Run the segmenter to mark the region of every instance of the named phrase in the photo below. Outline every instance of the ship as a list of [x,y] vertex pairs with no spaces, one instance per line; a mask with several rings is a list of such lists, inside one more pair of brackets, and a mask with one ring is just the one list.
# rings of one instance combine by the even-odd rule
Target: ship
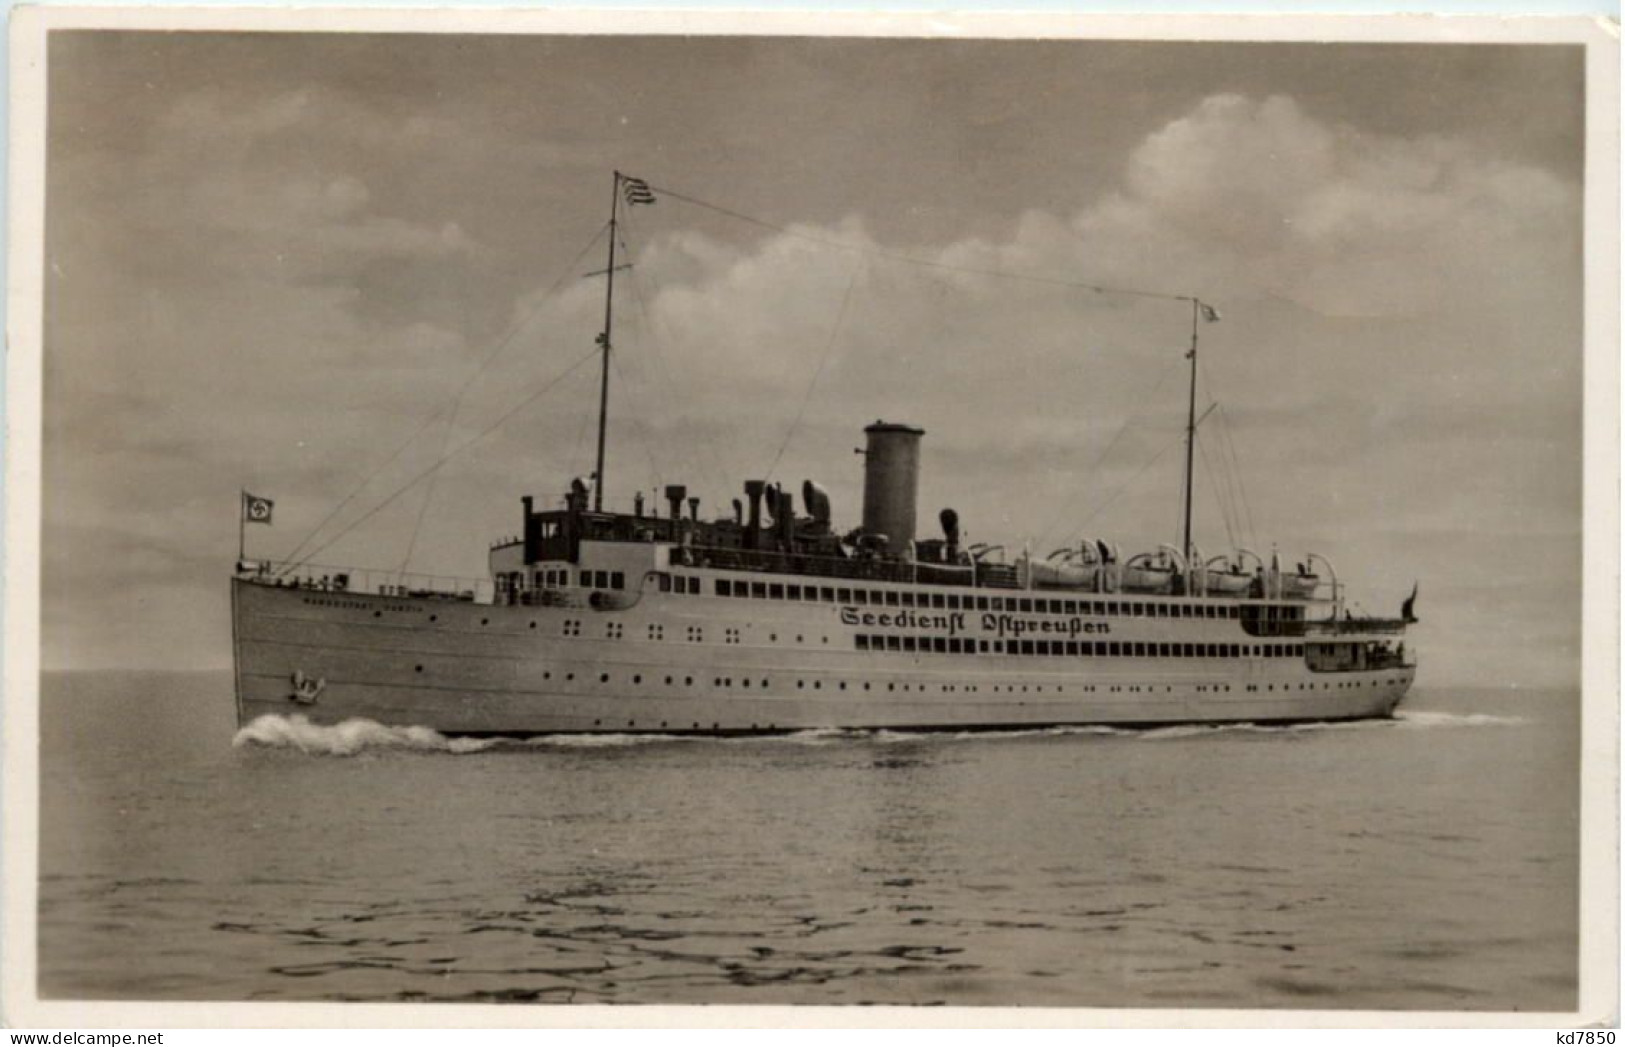
[[[603,508],[618,209],[655,199],[649,183],[615,172],[604,325],[595,342],[602,361],[596,471],[548,500],[522,495],[518,529],[488,548],[488,577],[468,581],[247,557],[241,545],[230,584],[237,719],[243,727],[265,716],[426,727],[447,735],[510,736],[607,733],[740,734],[819,730],[974,731],[1084,725],[1144,728],[1181,724],[1274,724],[1390,718],[1414,681],[1417,661],[1404,636],[1415,619],[1415,587],[1396,617],[1353,615],[1331,561],[1313,552],[1293,567],[1245,548],[1207,557],[1191,541],[1198,329],[1217,312],[1191,296],[1190,398],[1185,437],[1183,542],[1126,554],[1117,542],[1084,535],[1044,556],[963,542],[959,514],[943,508],[935,535],[919,533],[918,498],[923,429],[880,419],[864,427],[861,523],[844,531],[834,520],[829,492],[810,479],[799,488],[747,479],[727,512],[704,519],[685,485],[665,485],[662,507],[637,498],[630,513]],[[269,522],[270,503],[245,494],[244,520]]]

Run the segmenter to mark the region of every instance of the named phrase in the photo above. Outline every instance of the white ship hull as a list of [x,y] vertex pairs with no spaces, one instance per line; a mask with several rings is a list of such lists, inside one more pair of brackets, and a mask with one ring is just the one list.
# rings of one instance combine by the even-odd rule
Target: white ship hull
[[[1237,620],[954,612],[842,606],[830,603],[744,600],[646,591],[623,610],[486,604],[450,599],[333,592],[232,580],[238,720],[299,714],[321,724],[360,718],[393,725],[422,725],[444,733],[516,735],[583,732],[754,732],[826,728],[962,730],[1068,724],[1141,725],[1342,720],[1389,716],[1412,682],[1414,667],[1314,672],[1303,655],[1303,642],[1247,635]],[[857,649],[905,633],[913,646],[951,635],[961,653]],[[1140,649],[1185,656],[1145,656]]]

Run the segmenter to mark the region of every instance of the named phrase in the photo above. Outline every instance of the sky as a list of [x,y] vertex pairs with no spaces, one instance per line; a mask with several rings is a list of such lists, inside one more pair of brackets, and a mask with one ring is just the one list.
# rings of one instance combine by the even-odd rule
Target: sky
[[239,488],[276,500],[274,526],[249,528],[249,555],[285,557],[313,531],[318,563],[481,577],[489,543],[518,530],[522,493],[549,504],[592,465],[598,374],[590,355],[601,321],[612,171],[647,179],[659,202],[623,212],[605,500],[616,508],[677,481],[722,513],[748,477],[829,487],[838,524],[860,519],[862,426],[881,418],[923,426],[920,536],[952,505],[969,539],[1043,552],[1090,535],[1138,552],[1177,539],[1191,311],[1187,303],[1087,286],[1202,297],[1223,315],[1200,329],[1199,440],[1194,540],[1210,556],[1241,545],[1297,563],[1312,551],[1334,562],[1356,609],[1391,614],[1417,581],[1423,685],[1573,686],[1579,678],[1581,509],[1583,53],[1553,46],[55,32],[50,51],[46,250],[42,641],[46,668],[214,668],[231,663],[227,580],[236,554]]

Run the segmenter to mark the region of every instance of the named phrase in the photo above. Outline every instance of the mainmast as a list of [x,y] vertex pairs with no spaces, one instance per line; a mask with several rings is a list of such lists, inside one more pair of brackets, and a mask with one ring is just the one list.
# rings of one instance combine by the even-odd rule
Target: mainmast
[[1196,399],[1198,331],[1203,303],[1193,297],[1191,301],[1192,307],[1192,322],[1191,345],[1186,357],[1190,360],[1190,381],[1187,429],[1187,451],[1185,467],[1185,487],[1182,554],[1185,560],[1187,573],[1194,575],[1194,568],[1190,563],[1192,552],[1192,508],[1194,481],[1194,446],[1196,425],[1195,406]]

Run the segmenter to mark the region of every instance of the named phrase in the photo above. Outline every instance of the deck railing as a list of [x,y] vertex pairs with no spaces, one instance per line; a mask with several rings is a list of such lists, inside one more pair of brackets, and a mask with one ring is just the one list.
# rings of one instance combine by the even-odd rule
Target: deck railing
[[430,598],[482,603],[492,603],[494,588],[491,580],[347,566],[262,560],[243,560],[237,564],[237,577],[263,585],[329,592],[343,592],[411,598]]

